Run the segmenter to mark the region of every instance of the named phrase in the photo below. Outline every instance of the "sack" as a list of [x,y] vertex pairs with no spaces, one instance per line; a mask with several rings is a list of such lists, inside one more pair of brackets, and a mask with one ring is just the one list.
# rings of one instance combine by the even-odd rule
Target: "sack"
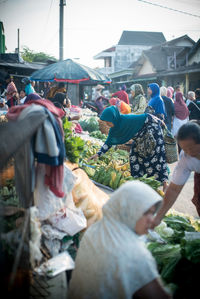
[[163,136],[165,145],[166,161],[166,162],[170,164],[176,162],[178,159],[178,151],[176,139],[175,139],[170,131],[166,128],[163,131]]

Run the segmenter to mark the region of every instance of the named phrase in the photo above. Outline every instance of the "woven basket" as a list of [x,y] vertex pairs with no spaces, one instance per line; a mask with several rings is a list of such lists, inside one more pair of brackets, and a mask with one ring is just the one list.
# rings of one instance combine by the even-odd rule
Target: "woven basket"
[[108,135],[110,127],[107,126],[106,122],[99,119],[98,121],[99,123],[99,128],[101,132],[102,133]]
[[131,146],[127,146],[126,144],[121,144],[123,145],[117,145],[117,149],[124,150],[125,150],[129,153],[131,149]]
[[176,162],[178,159],[178,150],[176,142],[172,143],[168,142],[165,142],[165,148],[166,158],[166,162],[170,164]]

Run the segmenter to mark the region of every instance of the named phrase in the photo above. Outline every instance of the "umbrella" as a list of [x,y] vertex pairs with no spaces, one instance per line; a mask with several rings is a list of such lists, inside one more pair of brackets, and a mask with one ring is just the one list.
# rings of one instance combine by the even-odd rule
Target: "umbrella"
[[111,79],[107,76],[97,71],[73,61],[74,60],[68,59],[66,60],[60,61],[47,66],[40,70],[36,71],[32,74],[30,79],[34,81],[46,82],[49,81],[63,82],[74,83],[76,84],[81,83],[83,84],[87,82],[88,83],[111,83]]

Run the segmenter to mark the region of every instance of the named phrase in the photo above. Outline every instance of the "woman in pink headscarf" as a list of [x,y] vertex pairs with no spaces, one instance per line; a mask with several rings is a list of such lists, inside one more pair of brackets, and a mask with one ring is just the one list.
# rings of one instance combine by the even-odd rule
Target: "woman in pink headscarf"
[[112,97],[109,101],[110,105],[112,106],[116,106],[121,114],[127,114],[131,113],[131,107],[123,101],[122,101],[118,98],[116,98]]
[[174,88],[170,86],[167,88],[167,97],[169,98],[174,102],[173,100]]
[[189,111],[183,99],[183,95],[181,92],[177,92],[175,98],[174,106],[175,114],[173,122],[172,134],[175,136],[177,135],[179,128],[189,120]]

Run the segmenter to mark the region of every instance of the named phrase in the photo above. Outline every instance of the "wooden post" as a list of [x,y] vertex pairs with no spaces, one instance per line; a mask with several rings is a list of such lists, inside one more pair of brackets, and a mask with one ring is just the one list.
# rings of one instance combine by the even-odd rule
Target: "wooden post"
[[185,92],[186,94],[189,90],[189,74],[185,74]]

